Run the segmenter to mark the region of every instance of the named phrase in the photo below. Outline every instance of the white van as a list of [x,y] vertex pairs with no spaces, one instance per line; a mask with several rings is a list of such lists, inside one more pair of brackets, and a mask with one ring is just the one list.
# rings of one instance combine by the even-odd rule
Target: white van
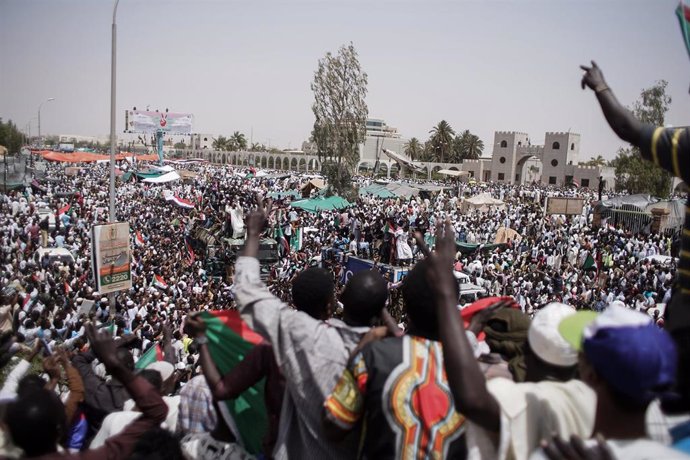
[[477,285],[469,283],[459,283],[459,297],[458,301],[460,305],[466,305],[474,302],[478,300],[478,299],[487,295],[487,290]]
[[74,257],[70,251],[65,248],[39,248],[35,254],[35,259],[38,264],[40,264],[44,256],[47,254],[51,264],[58,261],[66,265],[68,265],[75,262]]

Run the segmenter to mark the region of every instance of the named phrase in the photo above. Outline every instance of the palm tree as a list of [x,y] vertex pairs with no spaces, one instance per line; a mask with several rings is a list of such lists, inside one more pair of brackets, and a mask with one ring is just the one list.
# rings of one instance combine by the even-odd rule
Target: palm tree
[[608,162],[604,159],[602,155],[597,155],[597,158],[593,157],[588,161],[584,164],[587,166],[606,166]]
[[239,132],[240,131],[235,131],[231,137],[231,141],[238,151],[239,150],[246,150],[247,148],[247,141],[245,135]]
[[411,161],[419,160],[422,153],[423,147],[420,142],[416,137],[412,137],[405,146],[404,153],[409,157]]
[[434,153],[434,159],[442,163],[447,159],[452,148],[453,139],[455,135],[455,132],[449,124],[449,123],[443,120],[430,131],[432,135],[430,139],[432,145],[432,149]]
[[461,162],[467,159],[478,159],[482,154],[484,146],[483,141],[476,135],[472,134],[469,130],[462,131],[462,133],[455,137],[453,144],[453,161]]
[[229,139],[224,137],[225,136],[219,136],[218,138],[213,140],[212,147],[215,150],[219,150],[224,151],[231,150],[230,145]]
[[476,135],[471,133],[469,130],[464,131],[462,136],[464,140],[463,142],[464,146],[465,155],[463,159],[476,159],[480,158],[481,154],[483,153],[484,145],[483,141]]
[[252,143],[251,148],[250,146],[250,151],[258,152],[262,152],[267,150],[266,146],[262,144],[258,143]]

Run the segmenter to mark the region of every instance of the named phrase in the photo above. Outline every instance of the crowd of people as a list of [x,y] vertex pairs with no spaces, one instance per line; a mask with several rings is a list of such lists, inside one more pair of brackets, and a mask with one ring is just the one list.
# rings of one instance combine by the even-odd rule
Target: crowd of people
[[[523,185],[433,182],[433,191],[389,198],[364,195],[343,209],[311,212],[290,205],[309,178],[302,175],[258,174],[254,171],[199,162],[177,165],[195,173],[194,180],[155,185],[135,180],[117,184],[117,220],[130,223],[132,288],[109,298],[98,292],[92,276],[91,227],[108,222],[107,165],[81,164],[77,175],[60,164],[47,164],[45,180],[1,195],[0,389],[0,455],[9,458],[316,458],[482,458],[487,459],[570,458],[685,459],[690,451],[687,299],[688,225],[675,234],[632,233],[622,226],[593,220],[594,191],[529,184]],[[678,145],[688,152],[688,132],[648,134],[650,128],[630,122],[595,67],[586,69],[585,84],[594,90],[614,130],[653,160],[687,176],[687,159],[678,160]],[[244,326],[261,336],[233,369],[222,373],[205,312],[236,311]],[[242,435],[254,427],[240,426],[222,403],[261,388],[268,424],[260,449],[249,445]],[[544,215],[544,197],[583,197],[581,215]],[[489,194],[504,204],[468,212],[463,201],[479,193]],[[280,260],[268,266],[259,255],[264,238],[277,239]],[[221,251],[212,254],[199,229],[217,230]],[[346,274],[348,257],[370,260],[371,269]],[[464,296],[458,279],[468,280],[481,290],[471,301]],[[405,268],[403,279],[386,278],[380,268]],[[239,254],[222,245],[223,237],[244,242]],[[364,190],[373,179],[356,176],[355,185]],[[184,199],[187,207],[164,197],[170,195]],[[210,263],[221,261],[221,274]],[[509,235],[497,244],[497,233]]]

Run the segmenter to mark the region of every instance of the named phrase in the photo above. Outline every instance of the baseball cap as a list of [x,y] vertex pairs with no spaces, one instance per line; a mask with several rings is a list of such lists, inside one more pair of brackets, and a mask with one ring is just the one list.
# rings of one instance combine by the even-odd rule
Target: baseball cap
[[577,352],[563,336],[559,332],[559,325],[563,319],[572,316],[576,314],[576,310],[572,307],[562,303],[554,302],[545,306],[535,314],[528,331],[528,341],[531,349],[539,358],[549,364],[566,367],[573,366],[577,363]]
[[669,334],[656,326],[648,315],[617,305],[610,305],[603,313],[581,312],[562,320],[558,328],[562,336],[575,348],[582,351],[596,372],[614,389],[620,393],[640,403],[647,403],[668,391],[675,380],[677,360],[677,351]]

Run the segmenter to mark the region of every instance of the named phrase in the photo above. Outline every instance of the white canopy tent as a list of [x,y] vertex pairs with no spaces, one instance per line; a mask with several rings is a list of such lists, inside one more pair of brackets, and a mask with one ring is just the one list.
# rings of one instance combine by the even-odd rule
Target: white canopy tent
[[141,182],[150,183],[165,183],[180,180],[180,175],[176,171],[172,171],[157,177],[146,178]]
[[455,177],[469,176],[469,172],[465,171],[461,171],[445,169],[440,170],[436,172],[439,174],[446,175],[448,176]]

